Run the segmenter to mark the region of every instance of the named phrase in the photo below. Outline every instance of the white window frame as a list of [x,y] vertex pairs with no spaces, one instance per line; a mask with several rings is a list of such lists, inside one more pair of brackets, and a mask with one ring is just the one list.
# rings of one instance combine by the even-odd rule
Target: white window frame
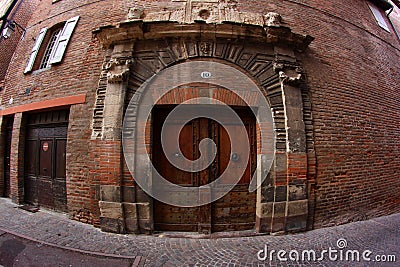
[[382,28],[388,32],[390,32],[390,29],[387,23],[384,15],[384,11],[380,9],[372,3],[368,3],[368,5],[378,25]]

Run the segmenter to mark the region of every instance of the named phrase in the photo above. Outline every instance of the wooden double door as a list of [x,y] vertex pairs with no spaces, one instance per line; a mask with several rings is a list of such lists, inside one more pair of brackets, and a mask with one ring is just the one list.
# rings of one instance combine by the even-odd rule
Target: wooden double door
[[65,212],[67,211],[66,184],[66,150],[67,134],[68,110],[63,110],[44,113],[34,114],[30,116],[27,129],[25,148],[25,163],[24,192],[25,202],[31,204],[38,206]]
[[[248,163],[244,170],[239,168],[230,172],[231,177],[226,177],[218,187],[210,188],[213,193],[236,184],[231,191],[221,198],[212,203],[198,207],[181,207],[169,205],[155,200],[153,210],[155,231],[186,231],[207,233],[211,232],[244,230],[253,229],[255,225],[256,203],[256,193],[248,190],[249,184],[256,167],[256,120],[250,109],[240,108],[234,109],[244,124],[240,125],[233,123],[224,123],[224,127],[214,120],[207,118],[197,118],[192,120],[184,125],[179,135],[179,145],[184,157],[190,160],[197,160],[200,156],[199,147],[200,141],[206,138],[212,139],[216,146],[216,156],[208,168],[198,172],[190,172],[184,171],[172,165],[167,158],[161,144],[161,130],[165,131],[167,138],[165,146],[168,146],[177,135],[168,135],[168,132],[174,132],[174,127],[182,127],[182,121],[175,116],[173,121],[164,126],[163,123],[173,107],[161,107],[154,108],[153,115],[153,151],[152,158],[153,164],[159,173],[170,182],[185,187],[197,187],[209,184],[219,177],[226,169],[230,161],[240,160],[245,157],[244,153],[248,153]],[[248,134],[239,138],[249,138],[250,150],[243,140],[230,140],[226,127],[230,131],[234,131],[244,125]],[[244,143],[242,151],[231,151],[231,142]],[[218,107],[204,106],[204,108],[213,109],[218,113]],[[236,178],[241,175],[240,181],[237,183],[232,181]]]

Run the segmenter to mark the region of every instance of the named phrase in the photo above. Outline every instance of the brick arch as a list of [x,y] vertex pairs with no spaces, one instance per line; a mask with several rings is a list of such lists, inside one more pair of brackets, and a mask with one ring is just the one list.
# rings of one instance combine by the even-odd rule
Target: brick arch
[[[307,117],[311,108],[301,66],[296,60],[293,50],[287,47],[256,42],[245,42],[244,40],[191,38],[182,37],[178,38],[166,38],[158,40],[141,40],[136,42],[116,44],[106,58],[99,84],[93,123],[93,139],[113,139],[121,130],[124,110],[131,99],[138,96],[137,91],[143,83],[162,70],[182,62],[197,60],[217,61],[237,69],[249,76],[259,87],[270,105],[273,118],[276,137],[275,147],[276,151],[273,166],[266,180],[259,190],[257,202],[257,231],[262,232],[297,231],[307,229],[307,219],[312,223],[312,205],[309,205],[309,185],[306,177],[313,177],[312,166],[308,159],[313,156],[311,118]],[[123,187],[129,186],[135,197],[128,201],[121,197],[122,202],[125,210],[136,210],[140,216],[136,218],[132,226],[127,226],[118,232],[152,232],[152,224],[151,199],[139,187],[135,187],[132,179],[124,167],[121,173],[122,179],[117,182]],[[114,102],[117,94],[119,99],[124,99],[123,103],[119,102],[117,112],[106,104]],[[130,220],[126,215],[121,215],[125,221]],[[118,118],[117,122],[110,120],[116,117]],[[100,211],[107,208],[100,205]],[[262,156],[259,160],[262,167]],[[110,125],[111,131],[105,126]],[[135,117],[127,119],[133,121]],[[136,129],[127,129],[133,132]]]
[[214,104],[219,104],[216,102],[218,101],[222,102],[230,106],[247,106],[246,102],[242,100],[239,96],[230,90],[226,88],[216,85],[208,83],[189,83],[175,88],[162,96],[157,102],[156,105],[177,105],[192,99],[202,97],[204,94],[213,99],[217,100]]

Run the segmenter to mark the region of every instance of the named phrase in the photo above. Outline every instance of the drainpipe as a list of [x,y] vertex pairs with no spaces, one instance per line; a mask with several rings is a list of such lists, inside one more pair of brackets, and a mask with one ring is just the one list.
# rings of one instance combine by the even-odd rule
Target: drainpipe
[[391,26],[395,33],[400,44],[400,37],[399,33],[393,23],[389,16],[390,16],[390,15],[394,9],[394,7],[392,6],[386,16],[387,16],[388,20],[389,21]]

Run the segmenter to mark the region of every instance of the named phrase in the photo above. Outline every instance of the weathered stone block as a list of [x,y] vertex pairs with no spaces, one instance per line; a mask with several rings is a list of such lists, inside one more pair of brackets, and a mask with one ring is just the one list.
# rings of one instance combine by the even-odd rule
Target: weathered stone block
[[270,233],[271,231],[271,227],[272,217],[261,218],[257,216],[256,219],[256,231],[262,233]]
[[265,218],[272,217],[273,211],[273,203],[261,203],[257,208],[256,212],[257,217],[261,218]]
[[99,201],[99,205],[100,209],[101,217],[115,219],[121,219],[123,218],[123,214],[122,203],[111,202]]
[[149,234],[153,231],[153,225],[150,219],[139,219],[138,221],[140,232],[144,233]]
[[286,153],[276,153],[275,164],[274,168],[275,172],[275,185],[281,185],[281,186],[285,185],[286,187],[287,183],[287,157]]
[[131,56],[131,51],[132,51],[134,46],[134,42],[125,42],[114,46],[114,48],[113,53],[114,57],[127,57]]
[[100,217],[100,224],[101,230],[105,232],[118,233],[123,233],[125,232],[124,221],[121,217],[121,219],[117,219],[104,217]]
[[272,186],[268,187],[263,187],[262,190],[262,201],[263,203],[268,202],[274,202],[275,188]]
[[300,216],[286,217],[286,231],[292,231],[290,232],[299,231],[305,231],[307,228],[307,215],[304,215]]
[[284,217],[286,214],[286,206],[287,202],[276,202],[278,203],[274,203],[273,217],[275,218],[276,217]]
[[308,200],[306,199],[304,200],[292,201],[288,203],[288,216],[290,217],[295,216],[299,216],[308,214]]
[[278,60],[286,60],[288,57],[290,60],[290,61],[294,62],[296,61],[296,57],[294,53],[293,49],[287,47],[281,46],[275,46],[274,49],[275,54]]
[[275,187],[275,202],[278,202],[287,201],[287,186],[279,186]]
[[123,205],[125,218],[135,218],[135,220],[138,216],[138,211],[137,204],[135,203],[122,203]]
[[151,198],[150,196],[139,187],[136,187],[136,201],[134,201],[139,203],[143,202],[150,202]]
[[285,217],[273,217],[272,222],[272,227],[271,231],[272,233],[281,232],[285,230],[285,221],[286,221]]
[[286,153],[276,153],[275,156],[275,163],[274,168],[275,166],[275,171],[278,173],[282,173],[286,174],[287,168],[287,157]]
[[137,203],[138,214],[138,218],[141,219],[150,219],[151,213],[150,204],[148,203]]
[[261,155],[259,158],[260,161],[261,159],[261,168],[260,172],[261,178],[264,178],[266,175],[266,177],[263,183],[264,186],[272,186],[274,182],[273,176],[271,172],[271,166],[273,163],[271,164],[272,159],[273,160],[270,155]]
[[125,223],[126,231],[129,233],[136,233],[138,232],[138,228],[137,211],[137,205],[134,203],[123,203],[124,212],[125,218]]
[[134,203],[136,199],[136,194],[135,192],[136,190],[134,186],[123,186],[122,188],[123,202],[125,202]]
[[100,200],[106,202],[120,202],[121,200],[121,191],[119,186],[106,185],[102,185],[101,187],[100,185]]
[[289,185],[289,201],[302,200],[307,199],[307,192],[306,185]]

